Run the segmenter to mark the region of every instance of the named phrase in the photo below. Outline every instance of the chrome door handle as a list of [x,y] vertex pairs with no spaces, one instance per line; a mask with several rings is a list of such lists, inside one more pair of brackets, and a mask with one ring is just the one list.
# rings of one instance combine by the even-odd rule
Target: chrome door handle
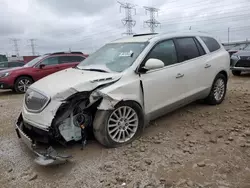
[[176,76],[176,78],[181,78],[185,75],[184,74],[178,73]]
[[204,68],[208,68],[212,66],[210,64],[206,64]]

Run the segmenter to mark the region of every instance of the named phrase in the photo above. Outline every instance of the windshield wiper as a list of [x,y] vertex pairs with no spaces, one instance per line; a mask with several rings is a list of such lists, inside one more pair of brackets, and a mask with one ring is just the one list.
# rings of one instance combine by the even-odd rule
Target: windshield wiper
[[100,69],[97,69],[92,68],[88,69],[82,69],[80,70],[93,71],[102,72],[106,72],[107,74],[108,71]]

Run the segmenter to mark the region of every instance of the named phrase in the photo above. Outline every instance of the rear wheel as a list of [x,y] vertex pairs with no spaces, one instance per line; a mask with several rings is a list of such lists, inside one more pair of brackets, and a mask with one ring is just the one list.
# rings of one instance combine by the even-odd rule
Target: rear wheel
[[240,76],[241,75],[241,71],[236,70],[232,70],[232,74],[235,76]]
[[94,122],[93,126],[94,130],[94,134],[97,140],[103,145],[107,147],[118,147],[130,143],[138,137],[142,131],[144,126],[144,116],[141,109],[139,105],[133,102],[122,102],[117,105],[115,109],[111,111],[97,111]]
[[227,85],[227,81],[226,77],[222,74],[218,74],[215,79],[213,84],[209,95],[205,100],[208,104],[215,105],[219,104],[224,100],[226,93]]
[[25,93],[30,85],[34,82],[33,81],[30,77],[24,76],[19,77],[15,82],[14,87],[15,92],[20,93]]

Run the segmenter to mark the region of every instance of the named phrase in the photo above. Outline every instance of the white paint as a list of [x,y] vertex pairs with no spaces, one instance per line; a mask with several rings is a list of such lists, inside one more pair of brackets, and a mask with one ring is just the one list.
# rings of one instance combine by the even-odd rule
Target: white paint
[[151,58],[150,60],[149,58],[145,64],[144,68],[149,69],[147,70],[156,69],[163,68],[164,67],[164,63],[160,60],[159,59],[155,59]]
[[[187,33],[165,34],[155,36],[129,37],[116,41],[117,42],[149,41],[148,45],[129,68],[120,73],[106,73],[91,71],[85,71],[73,68],[58,72],[42,79],[32,85],[31,88],[42,91],[51,98],[51,101],[45,109],[39,113],[28,113],[24,107],[22,111],[24,120],[35,126],[45,129],[50,126],[57,110],[64,100],[68,97],[78,92],[95,90],[98,86],[115,81],[114,83],[106,87],[97,90],[99,94],[104,98],[98,109],[105,110],[111,110],[120,101],[125,101],[129,100],[137,102],[141,107],[146,116],[169,105],[194,95],[201,91],[210,89],[216,74],[223,70],[229,74],[229,54],[222,48],[211,54],[204,43],[197,37],[207,54],[193,59],[176,64],[162,67],[162,63],[158,60],[154,60],[148,64],[155,69],[151,69],[147,73],[139,75],[136,71],[138,67],[156,43],[173,37],[188,36],[206,36],[205,34],[188,32]],[[143,92],[141,87],[140,82],[143,84]],[[154,61],[157,66],[151,65]],[[206,68],[207,63],[210,67]],[[107,80],[107,78],[113,78]]]

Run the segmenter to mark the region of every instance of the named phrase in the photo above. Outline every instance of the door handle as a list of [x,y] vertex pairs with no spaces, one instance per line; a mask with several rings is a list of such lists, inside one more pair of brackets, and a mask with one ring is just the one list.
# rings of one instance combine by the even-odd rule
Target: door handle
[[176,76],[176,78],[181,78],[185,75],[184,74],[178,73]]
[[210,64],[206,64],[204,68],[208,68],[212,66]]

